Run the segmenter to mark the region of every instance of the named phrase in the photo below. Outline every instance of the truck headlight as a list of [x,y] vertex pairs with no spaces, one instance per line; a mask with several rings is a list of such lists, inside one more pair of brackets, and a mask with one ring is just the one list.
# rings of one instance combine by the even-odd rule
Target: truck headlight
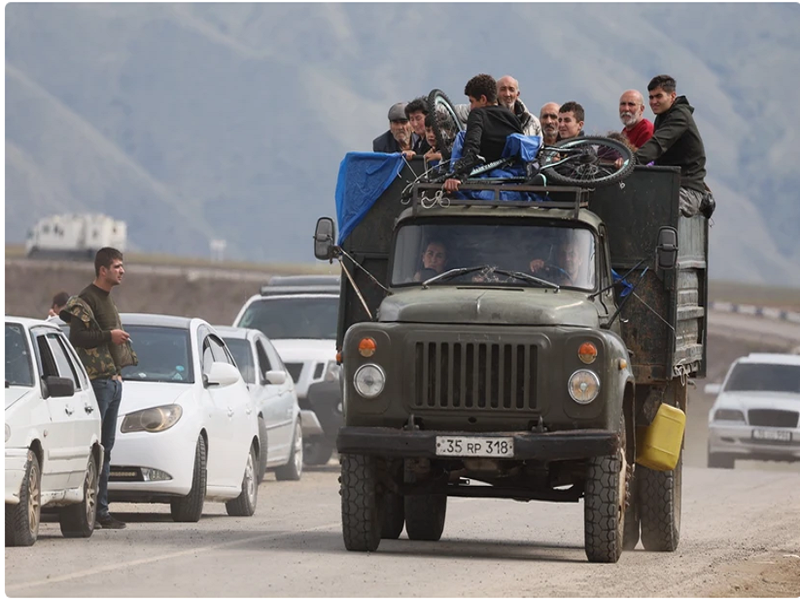
[[578,370],[572,374],[568,382],[568,390],[571,397],[574,401],[580,404],[588,404],[594,400],[598,395],[600,388],[600,382],[599,378],[594,372],[587,370]]
[[384,389],[386,379],[385,374],[382,368],[375,364],[367,364],[360,367],[356,372],[354,378],[354,385],[358,394],[367,399],[372,399],[379,395]]
[[121,433],[125,433],[141,431],[158,432],[166,430],[170,428],[178,422],[182,415],[182,409],[180,405],[172,405],[150,408],[134,412],[126,415],[121,426]]
[[714,421],[727,421],[740,422],[745,423],[745,418],[743,412],[739,410],[731,409],[717,409],[714,414]]

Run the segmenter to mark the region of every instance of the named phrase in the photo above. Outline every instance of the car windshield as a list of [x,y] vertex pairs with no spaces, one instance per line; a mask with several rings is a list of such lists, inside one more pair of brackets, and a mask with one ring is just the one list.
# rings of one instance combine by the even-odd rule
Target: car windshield
[[5,330],[5,375],[6,387],[13,386],[33,387],[33,370],[31,358],[25,338],[24,328],[20,324],[6,323]]
[[225,342],[232,354],[245,382],[251,384],[255,382],[255,372],[254,365],[250,343],[246,339],[223,337]]
[[336,339],[339,300],[337,296],[306,296],[274,297],[256,300],[250,304],[236,326],[261,330],[269,339]]
[[138,365],[122,368],[123,380],[155,382],[194,383],[190,346],[189,330],[181,328],[125,324],[125,329],[130,335],[132,346],[138,357]]
[[800,393],[800,365],[775,364],[771,363],[739,363],[733,370],[725,386],[725,392],[752,391],[759,391]]
[[439,275],[447,274],[430,284],[439,285],[501,285],[550,287],[554,285],[589,290],[596,288],[596,250],[595,237],[589,229],[563,226],[563,224],[521,224],[518,220],[504,222],[496,218],[490,223],[407,224],[398,230],[394,250],[392,277],[392,286],[418,285]]

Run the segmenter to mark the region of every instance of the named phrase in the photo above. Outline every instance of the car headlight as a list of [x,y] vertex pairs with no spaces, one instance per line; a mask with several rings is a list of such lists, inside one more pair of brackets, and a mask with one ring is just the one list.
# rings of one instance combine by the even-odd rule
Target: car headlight
[[7,424],[5,424],[5,442],[8,442],[11,436],[11,429],[9,425]]
[[587,404],[593,401],[598,395],[600,388],[600,382],[599,378],[594,372],[587,370],[578,370],[572,374],[568,382],[568,390],[571,397],[574,401],[580,404]]
[[324,376],[324,380],[330,382],[334,381],[338,381],[340,377],[341,366],[336,363],[336,361],[329,361],[327,364]]
[[356,372],[354,378],[354,384],[357,392],[363,397],[367,399],[372,399],[379,395],[384,389],[386,379],[383,369],[377,365],[373,364],[367,364],[360,367]]
[[745,423],[745,418],[743,412],[739,410],[731,409],[717,409],[714,414],[714,421],[729,421],[740,422]]
[[170,428],[178,422],[182,415],[182,409],[180,405],[174,404],[172,405],[150,408],[131,413],[125,416],[121,428],[121,433],[135,432],[139,431],[158,432],[166,430]]

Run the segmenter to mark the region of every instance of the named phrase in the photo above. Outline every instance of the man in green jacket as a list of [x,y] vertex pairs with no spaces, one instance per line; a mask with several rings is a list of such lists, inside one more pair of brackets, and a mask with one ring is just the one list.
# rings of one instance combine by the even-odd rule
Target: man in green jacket
[[685,96],[677,96],[675,79],[668,75],[657,75],[648,84],[649,104],[656,117],[654,123],[654,135],[634,153],[639,165],[653,163],[660,166],[678,166],[681,170],[680,199],[680,209],[683,216],[692,217],[703,209],[704,216],[710,216],[710,211],[706,207],[710,200],[710,194],[704,182],[706,157],[703,142],[693,117],[694,108],[688,102]]
[[105,247],[97,251],[95,259],[96,279],[75,297],[70,298],[65,309],[61,312],[62,318],[70,323],[70,339],[88,373],[100,411],[102,423],[102,443],[104,447],[104,460],[99,482],[96,526],[105,529],[124,529],[127,525],[109,515],[108,498],[108,487],[111,453],[115,442],[116,426],[122,391],[121,368],[137,362],[129,342],[130,336],[122,328],[118,311],[110,293],[113,287],[121,284],[125,272],[121,252],[115,248]]

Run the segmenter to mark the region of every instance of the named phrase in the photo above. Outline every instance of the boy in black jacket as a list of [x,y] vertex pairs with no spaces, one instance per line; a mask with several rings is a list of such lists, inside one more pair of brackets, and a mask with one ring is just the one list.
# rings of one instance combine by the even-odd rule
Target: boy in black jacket
[[681,170],[680,209],[683,215],[689,217],[701,212],[708,217],[713,209],[707,205],[713,201],[704,182],[706,157],[703,142],[693,117],[694,108],[688,102],[685,96],[677,96],[675,79],[668,75],[660,75],[653,78],[648,85],[650,108],[656,116],[654,123],[654,135],[634,154],[639,164],[647,164],[653,161],[656,165],[671,166],[679,166]]
[[497,105],[497,84],[492,76],[485,74],[480,74],[467,81],[464,92],[469,98],[470,108],[463,148],[463,158],[459,162],[462,166],[461,170],[456,166],[454,177],[445,181],[444,189],[449,192],[457,191],[462,180],[467,177],[476,164],[477,156],[481,156],[488,163],[498,160],[501,156],[508,135],[515,133],[523,134],[523,131],[518,119],[507,107]]

